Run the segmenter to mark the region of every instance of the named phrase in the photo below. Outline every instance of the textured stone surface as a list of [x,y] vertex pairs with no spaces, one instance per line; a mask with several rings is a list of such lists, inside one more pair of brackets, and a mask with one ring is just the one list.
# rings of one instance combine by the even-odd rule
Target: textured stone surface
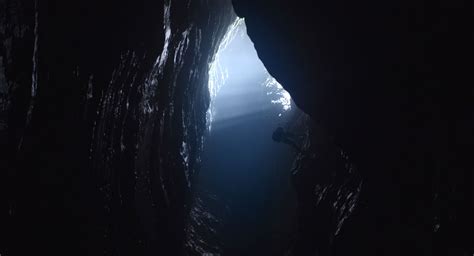
[[209,102],[209,93],[207,87],[208,66],[227,27],[235,18],[230,1],[1,1],[2,68],[2,96],[2,165],[8,168],[2,172],[2,208],[1,255],[44,255],[175,255],[183,253],[184,232],[192,179],[199,163],[199,154],[206,125],[206,113]]

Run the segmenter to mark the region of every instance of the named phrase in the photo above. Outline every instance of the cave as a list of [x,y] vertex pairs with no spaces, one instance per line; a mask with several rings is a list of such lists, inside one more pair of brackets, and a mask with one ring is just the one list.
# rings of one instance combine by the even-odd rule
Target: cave
[[474,255],[474,197],[472,165],[473,128],[472,27],[474,15],[469,1],[374,1],[192,0],[70,0],[0,0],[0,255],[246,255],[444,255],[461,256]]

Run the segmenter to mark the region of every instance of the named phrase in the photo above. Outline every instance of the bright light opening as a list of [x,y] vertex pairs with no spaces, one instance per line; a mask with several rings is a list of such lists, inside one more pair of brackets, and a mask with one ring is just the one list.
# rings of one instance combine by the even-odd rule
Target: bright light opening
[[[244,19],[238,18],[229,28],[219,47],[214,59],[209,68],[209,89],[211,98],[211,102],[207,115],[207,120],[209,131],[213,123],[225,121],[231,121],[237,118],[244,118],[250,115],[254,115],[266,108],[270,108],[274,105],[279,107],[279,113],[276,114],[281,117],[284,113],[292,108],[292,102],[290,94],[270,75],[259,58],[252,42],[247,33]],[[261,91],[262,89],[267,96],[268,104],[256,98],[256,91]],[[215,101],[218,96],[220,104]]]

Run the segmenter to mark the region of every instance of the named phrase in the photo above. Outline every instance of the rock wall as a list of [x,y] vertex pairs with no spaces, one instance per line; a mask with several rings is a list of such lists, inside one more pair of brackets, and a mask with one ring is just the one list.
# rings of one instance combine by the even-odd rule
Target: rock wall
[[338,246],[346,251],[338,255],[468,255],[473,253],[472,227],[473,179],[469,157],[474,138],[468,131],[474,127],[474,119],[471,111],[473,95],[471,70],[472,66],[472,36],[470,25],[473,21],[472,5],[467,1],[345,1],[300,1],[241,0],[233,2],[236,13],[245,19],[249,34],[261,59],[269,71],[292,96],[298,106],[335,137],[335,141],[350,157],[358,168],[364,181],[361,197],[367,204],[351,226],[351,239]]
[[363,180],[352,159],[342,149],[335,145],[333,140],[321,126],[317,124],[306,114],[301,114],[292,122],[291,134],[300,134],[298,141],[301,146],[301,150],[297,155],[291,171],[291,182],[296,193],[298,207],[297,212],[298,228],[287,255],[344,255],[349,254],[351,249],[347,250],[347,244],[355,240],[351,232],[353,223],[357,220],[359,214],[365,211],[367,202],[361,199],[361,193],[365,189]]
[[184,254],[185,219],[188,212],[189,196],[193,178],[199,164],[199,156],[206,127],[206,112],[209,104],[208,79],[208,67],[227,28],[236,19],[229,1],[17,1],[1,0],[1,72],[2,112],[1,117],[2,165],[8,168],[2,172],[1,222],[1,253],[7,255],[153,255],[160,254],[171,255]]

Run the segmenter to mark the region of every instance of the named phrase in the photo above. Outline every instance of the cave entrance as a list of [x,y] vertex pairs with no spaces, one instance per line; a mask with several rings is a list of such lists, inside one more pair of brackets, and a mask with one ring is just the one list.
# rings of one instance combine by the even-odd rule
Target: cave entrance
[[204,251],[226,255],[282,255],[291,241],[295,225],[296,199],[290,183],[291,166],[296,154],[295,150],[290,146],[272,141],[272,133],[278,126],[288,129],[293,120],[302,114],[293,103],[289,93],[269,74],[260,60],[252,42],[247,34],[244,19],[238,19],[230,28],[221,44],[209,71],[209,88],[211,95],[211,104],[208,114],[209,132],[205,141],[201,168],[197,184],[200,195],[201,213],[206,211],[207,225],[213,226],[211,232],[202,235]]

